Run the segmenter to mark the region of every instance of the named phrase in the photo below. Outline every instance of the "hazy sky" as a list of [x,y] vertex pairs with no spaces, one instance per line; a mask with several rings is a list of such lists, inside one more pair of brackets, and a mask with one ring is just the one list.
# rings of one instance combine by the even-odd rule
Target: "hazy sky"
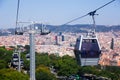
[[[19,21],[38,21],[44,23],[56,25],[61,25],[75,18],[83,15],[88,13],[88,12],[92,11],[101,6],[110,1],[111,0],[20,0],[20,8],[19,17]],[[116,25],[120,24],[120,0],[116,0],[116,1],[97,11],[97,13],[100,15],[96,16],[95,15],[96,20],[96,24],[109,25]],[[15,25],[16,12],[17,0],[0,0],[0,28],[7,28],[14,27]],[[72,24],[88,24],[92,23],[91,17],[88,16],[84,18],[71,23]]]

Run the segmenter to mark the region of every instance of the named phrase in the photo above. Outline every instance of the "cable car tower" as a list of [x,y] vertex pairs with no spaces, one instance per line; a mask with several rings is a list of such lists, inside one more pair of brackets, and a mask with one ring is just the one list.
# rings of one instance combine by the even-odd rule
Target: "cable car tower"
[[[23,35],[26,31],[29,35],[30,45],[30,80],[36,80],[35,77],[35,34],[46,35],[50,33],[50,32],[47,28],[46,30],[44,26],[41,27],[37,26],[35,26],[35,23],[37,22],[19,22],[18,20],[19,8],[20,0],[18,0],[17,9],[16,22],[15,36],[16,35]],[[23,23],[23,24],[27,23],[28,25],[28,23],[32,25],[28,26],[27,25],[27,29],[26,27],[22,28],[18,28],[17,25],[19,23]]]
[[99,14],[96,14],[96,11],[102,8],[115,1],[116,0],[113,0],[109,2],[93,11],[90,12],[80,17],[74,19],[64,24],[65,25],[72,22],[87,16],[88,15],[92,17],[93,22],[93,26],[92,30],[85,35],[82,35],[78,38],[77,38],[75,47],[74,52],[76,59],[79,65],[83,66],[92,65],[97,65],[100,57],[101,52],[101,48],[96,34],[95,31],[96,26],[95,21],[95,20],[94,16]]

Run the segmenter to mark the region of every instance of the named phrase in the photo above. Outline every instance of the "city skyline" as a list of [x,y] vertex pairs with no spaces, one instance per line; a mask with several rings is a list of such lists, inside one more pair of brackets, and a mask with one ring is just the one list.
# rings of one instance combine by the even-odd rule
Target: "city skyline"
[[[54,25],[61,25],[73,19],[81,16],[86,14],[91,11],[92,11],[101,6],[112,0],[101,1],[95,0],[90,1],[86,0],[75,0],[77,1],[69,0],[62,0],[58,1],[54,0],[33,0],[20,0],[20,8],[19,17],[19,21],[38,21],[42,23]],[[98,16],[95,16],[96,22],[96,24],[107,25],[120,25],[119,21],[120,21],[120,2],[119,0],[115,0],[114,2],[108,5],[100,10],[97,11]],[[0,18],[0,27],[3,28],[13,28],[15,27],[16,11],[17,4],[17,0],[1,0],[0,3],[0,11],[1,9]],[[72,24],[91,24],[92,22],[92,21],[91,17],[88,16],[84,18],[71,23]]]

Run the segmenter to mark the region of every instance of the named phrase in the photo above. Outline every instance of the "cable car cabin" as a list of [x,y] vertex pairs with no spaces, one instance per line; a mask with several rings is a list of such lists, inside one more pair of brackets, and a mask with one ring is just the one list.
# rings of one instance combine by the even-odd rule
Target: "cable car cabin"
[[14,52],[12,56],[12,60],[18,60],[18,53],[16,52]]
[[74,49],[75,56],[79,65],[83,66],[90,65],[97,65],[98,63],[101,52],[101,49],[97,38],[95,34],[95,36],[91,36],[87,35],[89,36],[79,36],[81,37],[77,39],[76,43],[75,50]]
[[28,54],[30,53],[26,54],[26,60],[30,60],[30,54]]
[[48,30],[44,31],[41,31],[41,35],[46,35],[50,33],[50,31]]
[[[15,68],[16,66],[17,68],[19,64],[19,60],[11,60],[11,66]],[[20,63],[21,67],[25,66],[24,65],[24,62],[21,58]]]
[[15,34],[18,35],[23,35],[23,31],[21,31],[15,30]]
[[49,31],[45,26],[42,26],[41,31],[40,35],[41,34],[42,35],[46,35],[50,33],[50,29]]

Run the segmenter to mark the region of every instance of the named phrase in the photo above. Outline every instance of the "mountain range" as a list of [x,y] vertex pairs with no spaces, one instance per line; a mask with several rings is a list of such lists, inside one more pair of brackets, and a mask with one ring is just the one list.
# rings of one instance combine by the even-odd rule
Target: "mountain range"
[[[52,32],[57,32],[55,33],[60,32],[69,32],[76,33],[87,32],[91,30],[92,29],[94,28],[92,26],[94,25],[90,24],[78,24],[74,25],[46,25],[44,26]],[[120,31],[120,25],[113,25],[109,26],[103,25],[96,25],[95,30],[96,28],[96,32],[107,32],[111,31],[115,32]],[[8,29],[0,29],[0,35],[7,35],[11,33],[12,34],[14,34],[15,29],[14,28],[10,28]],[[34,24],[35,26],[39,26],[39,27],[43,25],[41,24]]]
[[[54,32],[69,32],[76,33],[87,32],[91,30],[92,28],[93,30],[93,25],[87,24],[77,24],[75,25],[61,25],[57,26],[53,25],[55,26],[51,25],[46,25],[48,29]],[[96,32],[107,32],[112,31],[110,30],[117,32],[115,31],[120,31],[120,25],[107,26],[105,25],[97,25],[95,29],[96,29]],[[40,26],[40,24],[35,24],[38,25]]]

